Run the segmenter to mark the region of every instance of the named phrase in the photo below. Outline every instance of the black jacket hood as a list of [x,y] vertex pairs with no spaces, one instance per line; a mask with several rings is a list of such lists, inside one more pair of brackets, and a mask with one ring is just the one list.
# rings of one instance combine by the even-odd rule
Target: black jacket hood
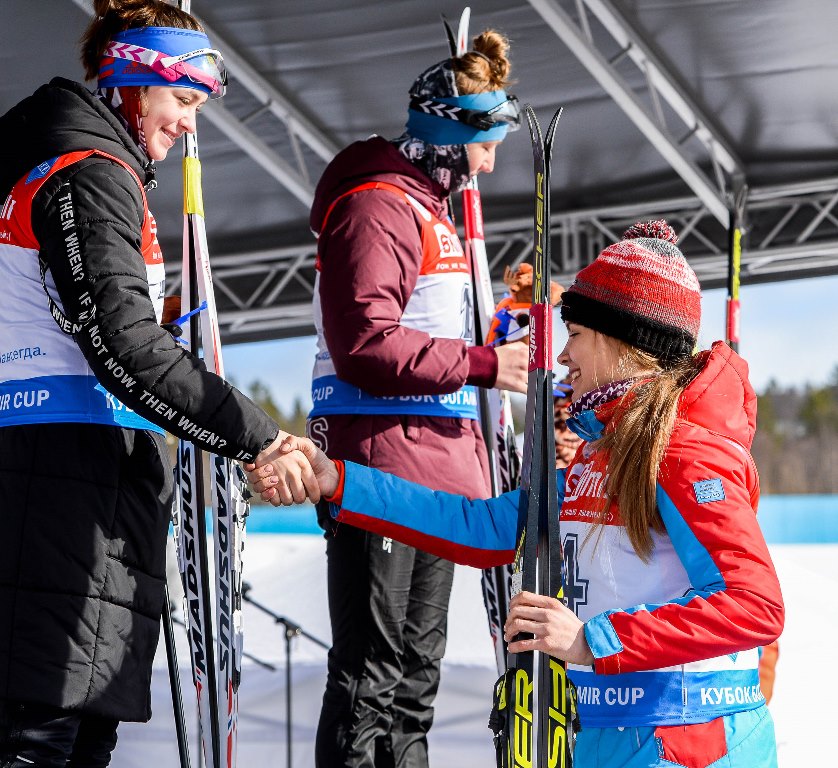
[[155,170],[154,165],[139,148],[111,110],[82,84],[62,78],[54,78],[50,83],[42,86],[33,94],[19,103],[0,118],[0,200],[5,198],[19,179],[42,162],[70,152],[96,149],[118,158],[133,168],[145,186],[153,180]]

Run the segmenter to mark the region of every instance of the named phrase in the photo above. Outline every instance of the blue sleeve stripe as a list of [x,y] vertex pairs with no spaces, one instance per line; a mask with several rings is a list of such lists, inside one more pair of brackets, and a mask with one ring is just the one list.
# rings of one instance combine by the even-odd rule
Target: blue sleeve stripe
[[[350,522],[355,515],[360,526],[371,530],[377,520],[388,524],[399,531],[399,535],[394,537],[411,544],[420,536],[426,543],[431,540],[449,542],[453,551],[472,551],[482,553],[481,560],[490,552],[515,553],[518,517],[518,490],[494,499],[471,501],[462,496],[436,491],[377,470],[346,461],[344,493],[339,518]],[[508,560],[495,560],[494,564],[511,561],[511,554]],[[374,528],[379,533],[380,525]]]
[[608,619],[608,615],[618,611],[607,611],[591,618],[584,624],[584,632],[591,651],[595,658],[602,658],[622,652],[623,646],[616,632]]
[[690,583],[695,587],[699,584],[702,588],[701,595],[706,596],[725,589],[726,585],[723,577],[707,549],[698,539],[675,504],[658,483],[656,497],[659,511],[667,531],[677,554],[687,573]]

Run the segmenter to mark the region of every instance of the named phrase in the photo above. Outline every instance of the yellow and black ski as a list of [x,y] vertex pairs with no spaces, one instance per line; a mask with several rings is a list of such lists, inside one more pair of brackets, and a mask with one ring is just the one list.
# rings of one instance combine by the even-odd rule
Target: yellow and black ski
[[[532,139],[535,177],[534,245],[533,252],[533,303],[530,322],[529,375],[521,483],[521,513],[526,522],[519,539],[513,570],[512,595],[525,591],[562,597],[562,552],[559,531],[559,511],[556,481],[552,385],[552,306],[550,302],[551,261],[550,256],[549,185],[552,145],[561,110],[555,112],[544,140],[534,111],[527,105],[525,111]],[[507,672],[496,685],[492,727],[496,730],[496,752],[500,768],[571,768],[574,737],[578,727],[574,688],[566,674],[565,663],[544,654],[527,652],[507,655]]]

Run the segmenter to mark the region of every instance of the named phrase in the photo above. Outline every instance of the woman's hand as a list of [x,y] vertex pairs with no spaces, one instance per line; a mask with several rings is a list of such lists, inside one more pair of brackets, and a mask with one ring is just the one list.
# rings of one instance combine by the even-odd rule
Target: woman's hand
[[[527,651],[540,651],[562,660],[584,666],[590,666],[595,662],[584,634],[584,623],[579,620],[573,612],[557,599],[522,591],[511,600],[509,613],[504,628],[504,637],[509,644],[508,649],[512,654]],[[511,639],[520,633],[528,633],[534,637],[515,641]]]
[[309,461],[303,453],[285,447],[285,440],[294,437],[280,430],[278,437],[254,459],[254,463],[244,465],[248,480],[254,492],[259,494],[264,501],[269,501],[275,506],[302,503],[307,498],[316,503],[320,498],[320,491],[318,483]]
[[269,501],[275,506],[299,503],[307,498],[316,503],[323,496],[332,496],[336,491],[340,476],[333,462],[309,439],[289,435],[279,438],[257,457],[254,464],[244,465],[253,490],[265,501]]
[[524,341],[517,341],[495,347],[498,360],[498,372],[494,388],[521,393],[527,393],[529,345]]

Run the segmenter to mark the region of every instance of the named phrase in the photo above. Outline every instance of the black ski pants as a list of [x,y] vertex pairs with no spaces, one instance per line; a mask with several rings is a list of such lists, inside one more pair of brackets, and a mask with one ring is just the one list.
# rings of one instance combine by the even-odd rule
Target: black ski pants
[[427,734],[433,721],[433,703],[439,685],[441,661],[445,650],[448,606],[454,571],[454,564],[386,538],[344,525],[327,536],[328,586],[333,648],[329,652],[327,681],[316,738],[315,763],[318,768],[427,768]]
[[0,768],[101,768],[108,765],[117,740],[118,720],[82,714],[44,705],[1,701],[0,706]]

